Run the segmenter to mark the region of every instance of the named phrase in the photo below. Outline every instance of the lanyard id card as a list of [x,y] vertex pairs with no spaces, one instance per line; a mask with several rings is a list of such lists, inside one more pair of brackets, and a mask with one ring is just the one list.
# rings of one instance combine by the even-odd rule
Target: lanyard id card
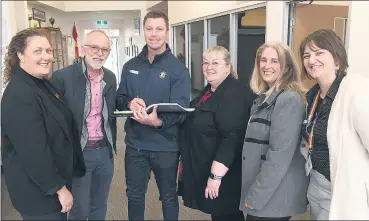
[[[305,171],[307,176],[309,175],[312,169],[311,152],[313,144],[313,135],[314,127],[316,123],[318,116],[318,114],[315,114],[317,106],[319,101],[319,97],[321,92],[319,91],[315,97],[313,105],[310,113],[308,119],[308,124],[312,123],[311,132],[309,133],[309,137],[307,145],[308,152],[308,156],[307,160],[305,164]],[[315,115],[314,121],[313,119],[314,113]]]

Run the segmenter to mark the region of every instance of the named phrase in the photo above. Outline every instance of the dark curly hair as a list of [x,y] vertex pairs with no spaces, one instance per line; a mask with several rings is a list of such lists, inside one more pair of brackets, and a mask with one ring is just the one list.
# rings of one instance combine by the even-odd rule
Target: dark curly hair
[[33,28],[29,28],[23,30],[19,32],[14,36],[12,38],[8,46],[7,47],[7,52],[4,59],[4,66],[5,64],[4,73],[4,83],[6,84],[11,79],[14,69],[19,63],[20,61],[17,55],[18,51],[19,52],[23,54],[25,49],[27,45],[28,38],[36,36],[45,37],[47,36],[41,32],[37,29]]

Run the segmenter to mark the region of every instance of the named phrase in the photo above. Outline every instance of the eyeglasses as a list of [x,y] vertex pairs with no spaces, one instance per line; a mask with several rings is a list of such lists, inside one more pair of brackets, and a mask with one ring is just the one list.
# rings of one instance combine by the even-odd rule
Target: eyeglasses
[[212,63],[208,62],[203,62],[202,65],[204,69],[206,69],[210,67],[215,68],[219,66],[220,65],[224,64],[226,63],[211,62]]
[[108,55],[110,53],[111,49],[107,48],[100,48],[99,46],[95,45],[85,45],[83,46],[87,46],[92,50],[90,51],[96,54],[98,54],[98,53],[101,49],[101,53],[104,55]]

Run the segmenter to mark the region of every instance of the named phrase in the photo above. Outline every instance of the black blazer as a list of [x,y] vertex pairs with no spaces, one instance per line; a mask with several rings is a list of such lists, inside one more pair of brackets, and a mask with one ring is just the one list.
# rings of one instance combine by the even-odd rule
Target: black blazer
[[[198,106],[193,113],[188,114],[181,132],[180,143],[183,166],[183,193],[184,205],[188,207],[198,209],[204,212],[214,215],[226,215],[239,212],[239,206],[241,190],[241,173],[242,165],[241,156],[244,137],[252,103],[253,95],[245,86],[231,76],[228,76],[219,86],[209,99]],[[219,197],[213,200],[209,199],[205,199],[205,190],[211,170],[211,165],[214,160],[224,164],[230,169],[222,180],[219,193]],[[210,87],[208,84],[200,95],[190,102],[192,108]]]
[[[62,210],[56,192],[65,184],[70,191],[73,172],[75,176],[83,176],[85,173],[85,166],[79,140],[74,136],[75,132],[73,120],[66,121],[64,115],[60,112],[47,94],[39,88],[31,76],[18,66],[13,74],[12,78],[4,92],[1,105],[2,157],[5,179],[11,200],[13,205],[21,214],[30,215],[45,215]],[[50,83],[46,80],[46,85],[53,89]]]

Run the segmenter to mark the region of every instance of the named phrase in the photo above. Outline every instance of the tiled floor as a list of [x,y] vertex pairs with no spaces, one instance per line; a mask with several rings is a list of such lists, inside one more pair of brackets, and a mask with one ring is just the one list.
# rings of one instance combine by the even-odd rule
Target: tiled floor
[[[125,177],[123,160],[125,147],[124,142],[123,122],[124,122],[121,118],[118,122],[118,139],[117,143],[118,153],[115,159],[115,172],[111,188],[108,207],[107,220],[127,220],[127,199],[125,193]],[[145,218],[151,220],[162,220],[161,204],[159,201],[159,197],[158,192],[153,175],[148,188],[146,202],[146,211]],[[1,216],[2,220],[20,220],[21,218],[18,212],[12,207],[3,177],[2,176],[1,187]],[[180,201],[180,211],[179,220],[210,220],[210,216],[201,212],[184,207]],[[295,220],[308,219],[308,216],[302,215],[303,216],[294,217]]]

